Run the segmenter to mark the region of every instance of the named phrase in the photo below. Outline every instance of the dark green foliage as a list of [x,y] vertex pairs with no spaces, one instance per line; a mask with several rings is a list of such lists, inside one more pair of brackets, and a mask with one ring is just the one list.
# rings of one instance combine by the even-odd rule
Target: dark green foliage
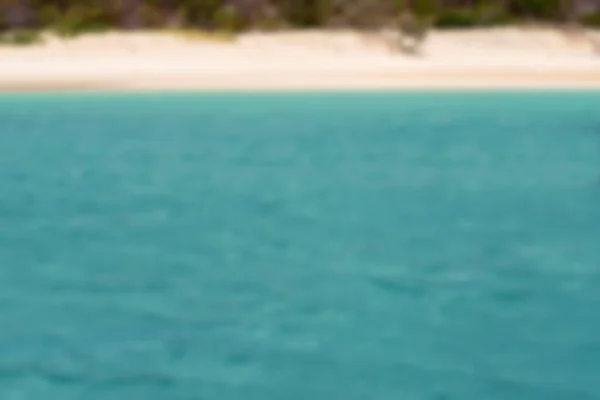
[[517,15],[527,18],[534,19],[557,20],[563,19],[567,10],[564,9],[566,2],[563,0],[514,0],[511,2],[511,10]]
[[464,28],[478,26],[479,20],[477,13],[473,10],[465,8],[463,9],[454,9],[442,12],[437,16],[436,21],[436,26],[440,28]]
[[436,0],[413,0],[409,3],[412,12],[417,16],[423,18],[429,18],[437,15],[440,9]]
[[333,7],[332,0],[287,0],[287,2],[283,2],[281,9],[283,18],[289,21],[291,25],[299,27],[315,27],[324,25],[333,12]]
[[37,15],[38,24],[39,24],[41,28],[49,28],[55,26],[61,18],[61,12],[59,8],[55,5],[44,5],[39,8]]
[[[50,29],[69,36],[86,32],[117,28],[136,29],[151,29],[174,28],[235,32],[245,29],[311,28],[326,27],[348,27],[369,30],[392,26],[400,15],[410,15],[417,20],[433,22],[437,26],[445,28],[463,28],[479,26],[491,26],[516,21],[542,21],[557,22],[571,20],[573,0],[0,0],[0,31],[31,29]],[[600,3],[597,10],[579,20],[591,26],[599,26]]]
[[58,33],[64,36],[74,36],[82,33],[91,32],[97,32],[106,30],[115,25],[115,20],[108,13],[101,9],[97,8],[89,8],[82,6],[75,6],[68,9],[66,13],[60,15],[51,27]]
[[223,18],[227,18],[226,12],[231,12],[232,14],[236,10],[224,11],[221,0],[215,0],[193,1],[187,0],[182,6],[186,21],[192,26],[210,29],[216,24],[223,23],[215,20],[215,17]]
[[233,33],[237,32],[241,30],[243,26],[243,22],[239,13],[236,9],[230,6],[224,6],[216,11],[213,17],[213,20],[217,29],[217,30],[228,33]]
[[515,18],[511,17],[508,12],[505,4],[501,2],[492,0],[485,0],[478,3],[476,7],[478,16],[478,26],[494,26],[506,24],[514,22]]
[[480,3],[473,7],[452,8],[443,10],[437,15],[436,26],[440,28],[457,28],[484,27],[495,26],[509,23],[511,19],[505,9],[497,2],[486,1]]
[[595,28],[600,28],[600,10],[599,12],[587,14],[581,18],[581,22],[586,26],[592,27]]
[[6,32],[0,35],[0,45],[9,45],[24,46],[36,44],[42,41],[40,33],[35,30],[21,29],[19,30],[14,30]]

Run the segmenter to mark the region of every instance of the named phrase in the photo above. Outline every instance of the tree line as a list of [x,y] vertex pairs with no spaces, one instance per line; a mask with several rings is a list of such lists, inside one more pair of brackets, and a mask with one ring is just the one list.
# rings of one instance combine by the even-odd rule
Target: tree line
[[23,30],[53,30],[60,33],[70,34],[111,29],[194,29],[226,31],[233,32],[254,29],[264,30],[318,28],[365,28],[381,26],[403,15],[410,15],[415,18],[430,21],[431,25],[443,28],[460,28],[528,22],[559,23],[572,22],[600,26],[600,0],[0,0],[0,31]]

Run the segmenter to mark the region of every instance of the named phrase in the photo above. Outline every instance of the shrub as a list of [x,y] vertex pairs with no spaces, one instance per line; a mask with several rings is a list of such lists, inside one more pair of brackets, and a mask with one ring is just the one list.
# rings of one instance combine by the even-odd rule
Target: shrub
[[205,29],[211,29],[214,23],[213,18],[215,14],[221,7],[221,0],[211,0],[195,1],[187,0],[182,3],[182,10],[185,16],[185,21],[189,26],[198,27]]
[[443,28],[466,28],[480,26],[495,26],[511,22],[511,19],[505,9],[498,2],[485,1],[472,8],[468,7],[452,8],[447,9],[439,13],[436,20],[436,26]]
[[51,27],[56,25],[61,18],[61,13],[57,6],[51,5],[46,5],[41,7],[40,11],[38,13],[38,19],[41,26],[46,28]]
[[600,12],[596,12],[594,13],[588,14],[582,17],[581,19],[581,23],[586,26],[594,28],[600,28]]
[[218,30],[229,33],[233,33],[237,32],[241,30],[243,26],[243,22],[240,15],[235,8],[231,7],[223,7],[217,10],[213,16],[213,20],[217,29]]
[[88,8],[81,6],[74,6],[67,11],[57,22],[54,27],[57,33],[62,36],[70,37],[89,32],[97,32],[107,30],[114,25],[107,14],[100,9]]
[[503,7],[501,3],[488,0],[483,2],[478,5],[477,10],[478,20],[478,24],[482,26],[494,26],[506,24],[512,22],[511,18],[508,13],[505,7]]
[[413,0],[411,4],[412,6],[412,12],[416,17],[421,18],[430,18],[434,16],[438,13],[438,5],[436,0]]
[[553,20],[562,19],[564,12],[564,7],[563,0],[513,0],[511,8],[515,13],[524,17],[539,19],[549,19]]
[[436,19],[436,26],[440,28],[463,28],[477,26],[479,23],[479,17],[475,11],[467,8],[462,8],[460,9],[452,9],[444,11],[439,14]]
[[35,30],[21,29],[6,32],[0,35],[0,44],[4,45],[25,46],[30,45],[37,44],[42,42],[42,38],[40,32]]

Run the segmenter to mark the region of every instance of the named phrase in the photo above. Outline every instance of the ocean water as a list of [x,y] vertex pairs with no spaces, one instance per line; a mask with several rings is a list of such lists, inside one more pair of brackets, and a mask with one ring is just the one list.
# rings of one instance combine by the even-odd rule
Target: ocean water
[[0,96],[0,399],[65,400],[281,400],[353,399],[420,400],[600,400],[600,93],[545,93],[264,94],[10,95]]

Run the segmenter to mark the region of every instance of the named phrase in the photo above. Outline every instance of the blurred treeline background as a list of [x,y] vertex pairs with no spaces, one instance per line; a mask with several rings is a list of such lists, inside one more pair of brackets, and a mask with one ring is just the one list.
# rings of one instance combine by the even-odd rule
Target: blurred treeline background
[[512,24],[558,24],[600,27],[600,0],[0,0],[0,30],[4,32],[18,30],[49,30],[68,35],[86,32],[114,29],[140,30],[145,29],[199,29],[209,31],[230,31],[327,28],[359,28],[383,26],[401,15],[409,14],[417,18],[426,18],[434,28],[462,28],[498,26]]

